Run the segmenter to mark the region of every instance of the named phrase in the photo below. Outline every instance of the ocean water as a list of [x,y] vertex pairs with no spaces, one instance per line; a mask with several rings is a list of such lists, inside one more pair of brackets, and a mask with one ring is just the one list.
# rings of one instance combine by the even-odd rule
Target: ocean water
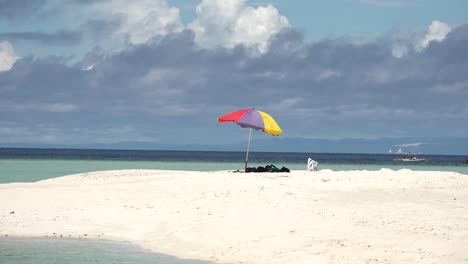
[[127,243],[107,241],[49,238],[9,238],[0,238],[0,263],[5,264],[88,264],[92,263],[97,264],[187,264],[212,264],[212,262],[197,260],[186,260],[162,254],[155,254],[142,249]]
[[[135,169],[179,170],[202,171],[235,170],[244,168],[245,152],[193,151],[162,151],[128,150],[94,150],[72,149],[30,149],[0,148],[0,183],[21,182],[31,182],[78,173],[106,170]],[[453,171],[468,175],[468,166],[462,163],[468,156],[428,155],[421,155],[429,161],[421,163],[408,163],[392,161],[394,158],[402,156],[379,154],[344,154],[322,153],[292,153],[270,152],[250,152],[248,167],[255,167],[273,164],[280,168],[284,166],[292,170],[305,170],[307,161],[309,157],[319,162],[319,169],[344,170],[378,170],[382,168],[387,168],[395,170],[406,169],[425,171],[431,170],[442,171]]]

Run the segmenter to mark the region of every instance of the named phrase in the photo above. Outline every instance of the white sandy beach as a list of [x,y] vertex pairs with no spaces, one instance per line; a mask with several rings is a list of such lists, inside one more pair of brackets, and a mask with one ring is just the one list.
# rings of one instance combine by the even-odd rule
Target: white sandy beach
[[416,172],[408,170],[395,171],[383,169],[379,171],[351,171],[337,172],[322,170],[317,172],[295,171],[288,173],[265,173],[197,172],[138,170],[106,171],[73,175],[32,183],[0,184],[0,236],[66,237],[128,241],[153,251],[182,258],[207,260],[217,263],[254,263],[258,264],[293,263],[468,263],[468,175],[446,172]]

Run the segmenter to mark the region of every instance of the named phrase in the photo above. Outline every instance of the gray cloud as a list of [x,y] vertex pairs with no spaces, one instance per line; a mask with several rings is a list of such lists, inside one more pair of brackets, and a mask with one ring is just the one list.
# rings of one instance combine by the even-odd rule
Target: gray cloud
[[14,18],[18,16],[27,15],[37,11],[41,7],[45,4],[46,0],[0,0],[0,20],[2,17],[7,18]]
[[69,0],[67,1],[73,4],[77,4],[86,5],[105,2],[109,2],[112,0]]
[[[283,128],[287,137],[324,137],[328,138],[357,137],[372,138],[388,136],[464,136],[468,128],[468,90],[466,70],[468,66],[468,25],[463,25],[451,31],[443,42],[432,42],[421,52],[411,51],[400,59],[392,56],[391,43],[386,37],[362,44],[356,44],[346,39],[328,39],[313,43],[305,42],[302,34],[292,29],[282,30],[272,41],[268,53],[252,58],[248,49],[240,45],[232,49],[200,49],[195,45],[193,33],[188,30],[153,39],[149,44],[133,46],[116,54],[108,55],[99,50],[89,55],[83,64],[66,65],[58,58],[21,58],[10,71],[0,73],[0,122],[8,125],[2,136],[5,141],[19,140],[13,134],[6,136],[8,131],[35,131],[35,137],[67,143],[71,139],[82,141],[77,143],[128,141],[137,138],[183,143],[188,142],[211,143],[228,139],[238,140],[245,131],[229,125],[216,124],[217,117],[234,109],[253,106],[271,113]],[[102,134],[97,131],[114,131],[119,128],[126,128],[115,134]]]
[[114,33],[118,30],[121,25],[121,20],[120,22],[119,18],[114,17],[113,19],[107,20],[97,20],[97,19],[86,21],[81,27],[82,32],[87,35],[91,37],[91,39],[96,40],[102,40],[107,39]]
[[12,32],[0,33],[0,39],[5,39],[13,41],[19,41],[38,42],[44,45],[78,45],[81,40],[82,36],[81,32],[75,31],[67,31],[63,30],[52,33],[40,32]]

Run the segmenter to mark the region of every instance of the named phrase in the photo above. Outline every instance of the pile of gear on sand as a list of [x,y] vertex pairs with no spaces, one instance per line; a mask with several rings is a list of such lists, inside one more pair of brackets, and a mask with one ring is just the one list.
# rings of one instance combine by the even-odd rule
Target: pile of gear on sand
[[283,167],[279,169],[275,165],[271,164],[269,165],[264,166],[266,167],[261,166],[254,168],[256,167],[247,167],[245,171],[246,172],[290,172],[289,168]]
[[[257,167],[247,167],[245,170],[246,173],[255,172],[290,172],[290,169],[283,167],[279,169],[275,165],[271,164],[269,165],[264,166],[266,167],[261,166]],[[307,170],[310,171],[317,171],[319,162],[312,160],[310,157],[307,162]],[[241,172],[238,170],[234,172]]]

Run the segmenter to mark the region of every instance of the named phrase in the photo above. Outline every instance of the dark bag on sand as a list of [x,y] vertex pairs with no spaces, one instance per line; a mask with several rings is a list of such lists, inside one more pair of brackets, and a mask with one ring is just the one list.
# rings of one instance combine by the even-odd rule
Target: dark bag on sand
[[266,172],[267,171],[264,167],[261,166],[257,167],[256,173],[257,172]]
[[280,170],[280,172],[288,172],[289,174],[290,170],[288,168],[284,167],[283,166]]
[[254,167],[247,167],[245,171],[246,172],[257,172],[257,169]]
[[279,170],[275,165],[271,164],[270,166],[271,168],[270,172],[280,172],[280,168]]

